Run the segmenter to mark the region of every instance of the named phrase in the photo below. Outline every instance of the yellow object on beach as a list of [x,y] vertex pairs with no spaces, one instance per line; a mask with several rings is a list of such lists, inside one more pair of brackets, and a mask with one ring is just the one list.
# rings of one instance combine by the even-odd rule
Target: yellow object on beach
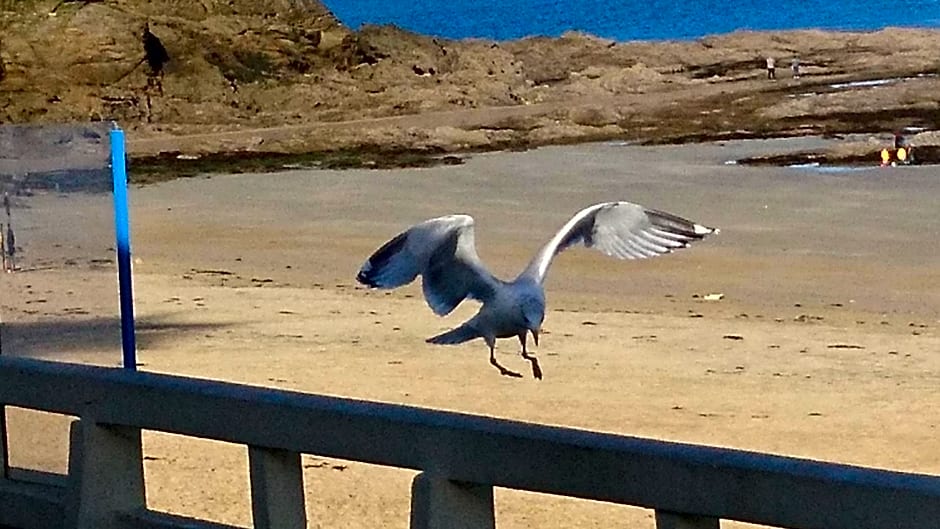
[[887,165],[890,161],[890,153],[887,148],[883,149],[882,149],[881,153],[882,165]]
[[897,156],[898,160],[902,162],[906,161],[907,157],[907,151],[905,148],[902,147],[897,150]]

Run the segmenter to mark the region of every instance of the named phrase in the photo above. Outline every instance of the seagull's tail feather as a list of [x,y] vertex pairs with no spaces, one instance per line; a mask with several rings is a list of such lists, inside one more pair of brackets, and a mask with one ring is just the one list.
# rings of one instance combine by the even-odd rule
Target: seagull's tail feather
[[449,345],[453,345],[463,343],[482,336],[479,331],[474,328],[467,325],[463,325],[452,330],[427,339],[426,342],[434,344]]

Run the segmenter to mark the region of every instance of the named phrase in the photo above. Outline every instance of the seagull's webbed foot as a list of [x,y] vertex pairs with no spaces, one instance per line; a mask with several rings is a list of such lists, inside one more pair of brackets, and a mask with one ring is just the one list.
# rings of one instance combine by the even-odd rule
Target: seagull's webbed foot
[[514,378],[522,378],[521,374],[517,372],[509,370],[498,364],[494,364],[499,370],[501,375],[508,376]]
[[522,378],[522,375],[520,373],[512,371],[504,367],[498,363],[495,357],[493,348],[491,348],[490,353],[490,363],[499,370],[501,375],[516,378]]
[[535,378],[541,380],[542,378],[542,371],[538,362],[537,357],[531,355],[525,351],[522,352],[522,357],[531,362],[533,375]]

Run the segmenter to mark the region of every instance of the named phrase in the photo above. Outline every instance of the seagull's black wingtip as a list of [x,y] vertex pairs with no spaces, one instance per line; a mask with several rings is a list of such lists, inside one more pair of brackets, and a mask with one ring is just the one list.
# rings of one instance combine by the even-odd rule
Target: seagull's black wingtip
[[375,288],[378,286],[372,277],[371,278],[368,271],[364,268],[357,273],[356,279],[359,283],[371,288]]

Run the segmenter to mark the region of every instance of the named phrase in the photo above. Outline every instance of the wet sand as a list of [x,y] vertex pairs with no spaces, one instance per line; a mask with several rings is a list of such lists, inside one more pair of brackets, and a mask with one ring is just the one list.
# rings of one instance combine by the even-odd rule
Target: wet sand
[[[702,443],[919,472],[939,474],[937,386],[940,381],[940,275],[936,197],[940,195],[940,171],[933,166],[835,172],[727,165],[726,160],[825,144],[812,138],[661,147],[599,144],[477,155],[461,166],[385,171],[301,171],[179,180],[131,190],[136,299],[142,369],[455,410],[664,439]],[[678,254],[642,262],[620,262],[584,248],[567,252],[555,261],[547,285],[548,311],[540,354],[545,381],[504,379],[489,365],[482,341],[449,348],[424,344],[424,338],[461,323],[475,308],[467,305],[443,320],[430,313],[415,286],[389,293],[364,290],[354,283],[355,271],[372,250],[412,223],[440,214],[464,212],[476,217],[478,253],[498,276],[513,276],[557,227],[587,203],[624,198],[722,228],[720,234]],[[41,259],[42,267],[3,277],[4,353],[110,365],[119,362],[114,269],[97,260],[110,258],[110,195],[46,196],[32,198],[31,209],[18,210],[25,267]],[[147,433],[148,501],[153,508],[245,525],[249,523],[245,448]],[[311,527],[406,527],[410,472],[311,457],[304,458]],[[496,492],[499,527],[652,527],[650,511],[501,490]],[[48,469],[64,469],[63,421],[12,414],[13,463]],[[506,366],[529,372],[512,341],[504,341],[497,352]],[[702,300],[707,293],[724,293],[721,301]],[[29,231],[39,223],[59,229]]]

